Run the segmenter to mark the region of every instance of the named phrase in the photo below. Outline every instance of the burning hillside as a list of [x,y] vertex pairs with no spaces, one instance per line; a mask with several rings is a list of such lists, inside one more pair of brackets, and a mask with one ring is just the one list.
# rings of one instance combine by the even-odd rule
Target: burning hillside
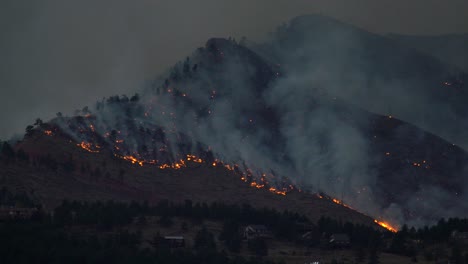
[[[167,76],[157,80],[140,95],[128,96],[114,96],[101,100],[91,109],[86,107],[75,117],[59,116],[49,123],[40,125],[40,131],[46,137],[60,136],[90,155],[105,154],[137,166],[162,171],[183,171],[199,166],[230,171],[244,184],[255,190],[264,190],[284,197],[298,192],[325,193],[333,197],[326,200],[347,208],[378,216],[375,223],[394,231],[389,222],[400,224],[406,221],[429,221],[460,212],[464,207],[452,202],[464,193],[464,179],[459,176],[468,160],[468,156],[464,151],[393,116],[379,116],[363,111],[325,94],[319,89],[305,87],[280,71],[280,66],[268,64],[252,51],[232,41],[215,38],[184,61],[176,65]],[[445,196],[437,202],[441,212],[425,207],[428,198],[427,191],[433,189]]]

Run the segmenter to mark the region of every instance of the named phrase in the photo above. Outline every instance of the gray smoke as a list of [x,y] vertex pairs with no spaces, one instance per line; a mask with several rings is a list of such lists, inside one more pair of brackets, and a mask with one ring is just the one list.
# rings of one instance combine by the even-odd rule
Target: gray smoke
[[256,40],[263,38],[264,33],[271,31],[279,24],[295,16],[306,13],[323,13],[360,26],[375,32],[391,32],[409,34],[419,34],[464,33],[468,25],[466,18],[467,2],[462,0],[444,2],[437,0],[385,0],[381,1],[359,0],[350,2],[338,0],[318,0],[313,2],[302,0],[259,0],[255,1],[237,0],[218,1],[214,0],[133,1],[113,0],[90,1],[26,0],[2,0],[0,11],[0,87],[1,91],[0,100],[0,138],[6,138],[15,133],[23,133],[25,127],[39,117],[46,119],[54,116],[56,112],[69,112],[93,103],[95,99],[112,94],[131,93],[145,80],[162,71],[174,62],[213,36],[232,36],[239,39],[243,36]]
[[[374,160],[362,132],[339,113],[322,102],[337,97],[378,113],[395,115],[461,144],[466,137],[455,127],[445,128],[446,124],[463,123],[450,105],[438,102],[415,91],[411,78],[369,78],[368,72],[375,70],[366,63],[366,56],[356,66],[356,58],[365,53],[367,47],[349,31],[326,32],[331,38],[314,38],[310,47],[297,49],[288,55],[302,63],[288,65],[289,73],[259,94],[253,92],[249,69],[235,62],[229,62],[223,77],[225,86],[210,86],[212,76],[198,76],[197,80],[179,84],[179,89],[198,105],[206,107],[204,114],[209,117],[200,117],[200,111],[175,102],[170,94],[142,91],[141,110],[150,114],[150,119],[137,115],[132,120],[132,126],[152,127],[162,125],[167,132],[182,131],[190,136],[193,143],[200,142],[210,147],[223,160],[235,163],[248,162],[247,166],[268,173],[274,171],[276,175],[289,177],[294,182],[313,191],[323,191],[367,213],[402,223],[405,218],[401,208],[395,204],[383,208],[376,202]],[[379,17],[378,4],[367,3],[370,7],[362,13],[349,15],[341,2],[322,1],[319,8],[310,8],[310,2],[296,1],[296,5],[279,1],[258,1],[256,6],[250,1],[223,2],[211,0],[200,2],[174,1],[170,3],[152,2],[140,2],[129,5],[127,1],[66,3],[62,1],[46,1],[30,3],[7,2],[7,7],[0,17],[2,22],[12,22],[16,27],[2,26],[2,40],[0,47],[4,63],[1,67],[2,93],[2,119],[10,125],[1,127],[1,136],[20,131],[37,116],[48,117],[59,111],[69,112],[103,96],[133,92],[157,72],[161,72],[165,67],[213,35],[258,37],[258,32],[266,32],[280,22],[301,12],[322,11],[351,20],[377,31],[406,31],[411,12],[397,30],[389,26],[391,19],[379,27],[368,21],[363,21],[369,14]],[[120,131],[117,138],[125,140],[128,154],[139,155],[142,142],[150,141],[150,137],[141,139],[134,138],[125,118],[127,110],[119,107],[107,107],[102,110],[92,109],[98,119],[94,121],[85,120],[86,127],[93,125],[102,136],[114,129]],[[440,216],[455,215],[459,212],[443,210],[451,195],[442,190],[420,187],[419,191],[408,199],[408,205],[418,211],[431,211]],[[283,138],[274,138],[270,127],[256,124],[260,120],[255,116],[249,116],[259,101],[264,101],[271,107],[279,110],[279,134]],[[421,15],[424,29],[431,14],[440,11],[433,1],[423,1],[432,11]],[[169,134],[171,146],[160,144],[151,147],[177,149],[178,134]],[[319,65],[300,59],[311,52],[322,56]],[[462,9],[457,5],[456,11],[444,19],[452,25]],[[77,141],[90,140],[88,136],[69,130]],[[406,2],[410,10],[420,9],[421,1]],[[326,52],[336,42],[347,48],[333,52]],[[276,140],[284,144],[276,148],[269,146]],[[257,15],[265,10],[270,10],[270,14]],[[427,206],[417,201],[422,196]],[[349,2],[347,7],[359,6]],[[437,211],[429,205],[436,204]],[[437,115],[431,111],[437,107]]]

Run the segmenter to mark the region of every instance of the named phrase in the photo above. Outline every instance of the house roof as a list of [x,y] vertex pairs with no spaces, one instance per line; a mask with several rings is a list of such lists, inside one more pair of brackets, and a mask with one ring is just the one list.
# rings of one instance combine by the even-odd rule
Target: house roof
[[173,240],[182,240],[185,238],[182,236],[165,236],[164,239]]
[[253,229],[261,231],[261,230],[266,231],[268,231],[268,228],[266,226],[262,225],[248,225],[250,226],[246,226],[251,228]]
[[350,240],[348,235],[346,234],[333,234],[332,236],[331,234],[330,241],[348,241]]

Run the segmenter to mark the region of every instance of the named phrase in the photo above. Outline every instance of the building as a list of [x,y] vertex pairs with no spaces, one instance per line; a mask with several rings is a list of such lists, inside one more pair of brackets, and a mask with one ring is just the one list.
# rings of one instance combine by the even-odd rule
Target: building
[[164,236],[164,243],[170,247],[171,248],[181,248],[185,247],[185,240],[183,236]]
[[468,246],[468,232],[465,232],[453,231],[451,235],[451,239],[454,243],[465,246]]
[[301,235],[300,239],[305,245],[310,246],[314,246],[320,244],[321,236],[318,230],[310,230],[312,231],[308,231]]
[[350,239],[348,235],[346,234],[333,234],[330,236],[329,243],[330,245],[336,247],[348,247],[350,244]]
[[29,208],[9,207],[0,207],[0,220],[17,219],[30,219],[34,214],[38,212],[38,208]]
[[272,238],[272,234],[271,232],[266,226],[262,225],[249,225],[245,227],[244,232],[244,238],[248,240],[250,239],[261,238]]

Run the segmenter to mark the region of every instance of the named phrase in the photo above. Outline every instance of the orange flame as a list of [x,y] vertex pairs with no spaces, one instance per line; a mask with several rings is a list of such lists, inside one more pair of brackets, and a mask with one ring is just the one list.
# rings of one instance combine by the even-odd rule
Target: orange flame
[[389,223],[376,220],[374,220],[375,223],[388,230],[391,232],[395,233],[398,232],[398,229],[390,225]]
[[[384,228],[394,233],[395,233],[399,230],[397,228],[389,224],[388,222],[380,221],[374,219],[374,222]],[[333,198],[332,197],[332,201],[337,204],[341,205],[355,211],[357,211],[348,205],[337,199]],[[320,195],[319,196],[320,198],[324,198]]]
[[143,160],[139,160],[136,158],[132,156],[123,156],[123,159],[132,162],[132,164],[137,164],[141,166],[143,166],[144,162]]
[[[175,169],[181,169],[182,167],[186,167],[186,161],[190,161],[196,163],[203,163],[204,161],[194,155],[186,155],[186,160],[182,159],[172,164],[163,164],[159,165],[159,169],[166,169],[170,168]],[[152,164],[157,164],[156,160],[147,161],[143,160],[140,160],[133,156],[122,156],[115,154],[115,156],[141,166],[145,163]],[[91,143],[82,141],[78,146],[88,151],[88,152],[97,153],[100,151],[95,149],[101,148],[97,145],[92,145]],[[268,191],[274,194],[279,195],[286,196],[289,191],[294,190],[294,186],[289,185],[290,189],[284,188],[281,190],[279,190],[274,187],[270,187]],[[260,184],[254,181],[250,183],[250,186],[255,188],[260,189],[264,188],[268,183],[266,180],[266,175],[262,174],[261,180],[263,184]],[[374,220],[375,223],[388,230],[394,233],[398,231],[395,227],[386,222]],[[238,165],[232,166],[217,160],[210,165],[217,166],[218,162],[222,166],[231,171],[234,171],[234,166],[237,167]],[[348,208],[354,210],[356,210],[346,204],[342,201],[335,198],[330,198],[333,202],[337,204]],[[48,130],[43,132],[48,135],[52,135],[52,131]],[[245,182],[247,182],[247,178],[243,175],[240,179]],[[318,198],[322,199],[326,198],[321,195],[317,194]],[[116,144],[124,141],[117,140]],[[301,191],[299,188],[298,190],[300,193]]]
[[92,145],[92,144],[88,142],[84,142],[84,141],[79,144],[76,145],[87,151],[93,153],[99,153],[99,150],[96,150],[96,148],[98,149],[101,147],[97,145]]
[[333,198],[332,197],[332,201],[337,204],[341,205],[350,209],[354,210],[356,209],[354,209],[350,206],[344,203],[343,202],[343,201]]
[[282,190],[284,191],[277,190],[276,188],[272,187],[271,188],[270,186],[269,191],[275,194],[280,195],[286,196],[287,192],[286,194],[286,191]]

